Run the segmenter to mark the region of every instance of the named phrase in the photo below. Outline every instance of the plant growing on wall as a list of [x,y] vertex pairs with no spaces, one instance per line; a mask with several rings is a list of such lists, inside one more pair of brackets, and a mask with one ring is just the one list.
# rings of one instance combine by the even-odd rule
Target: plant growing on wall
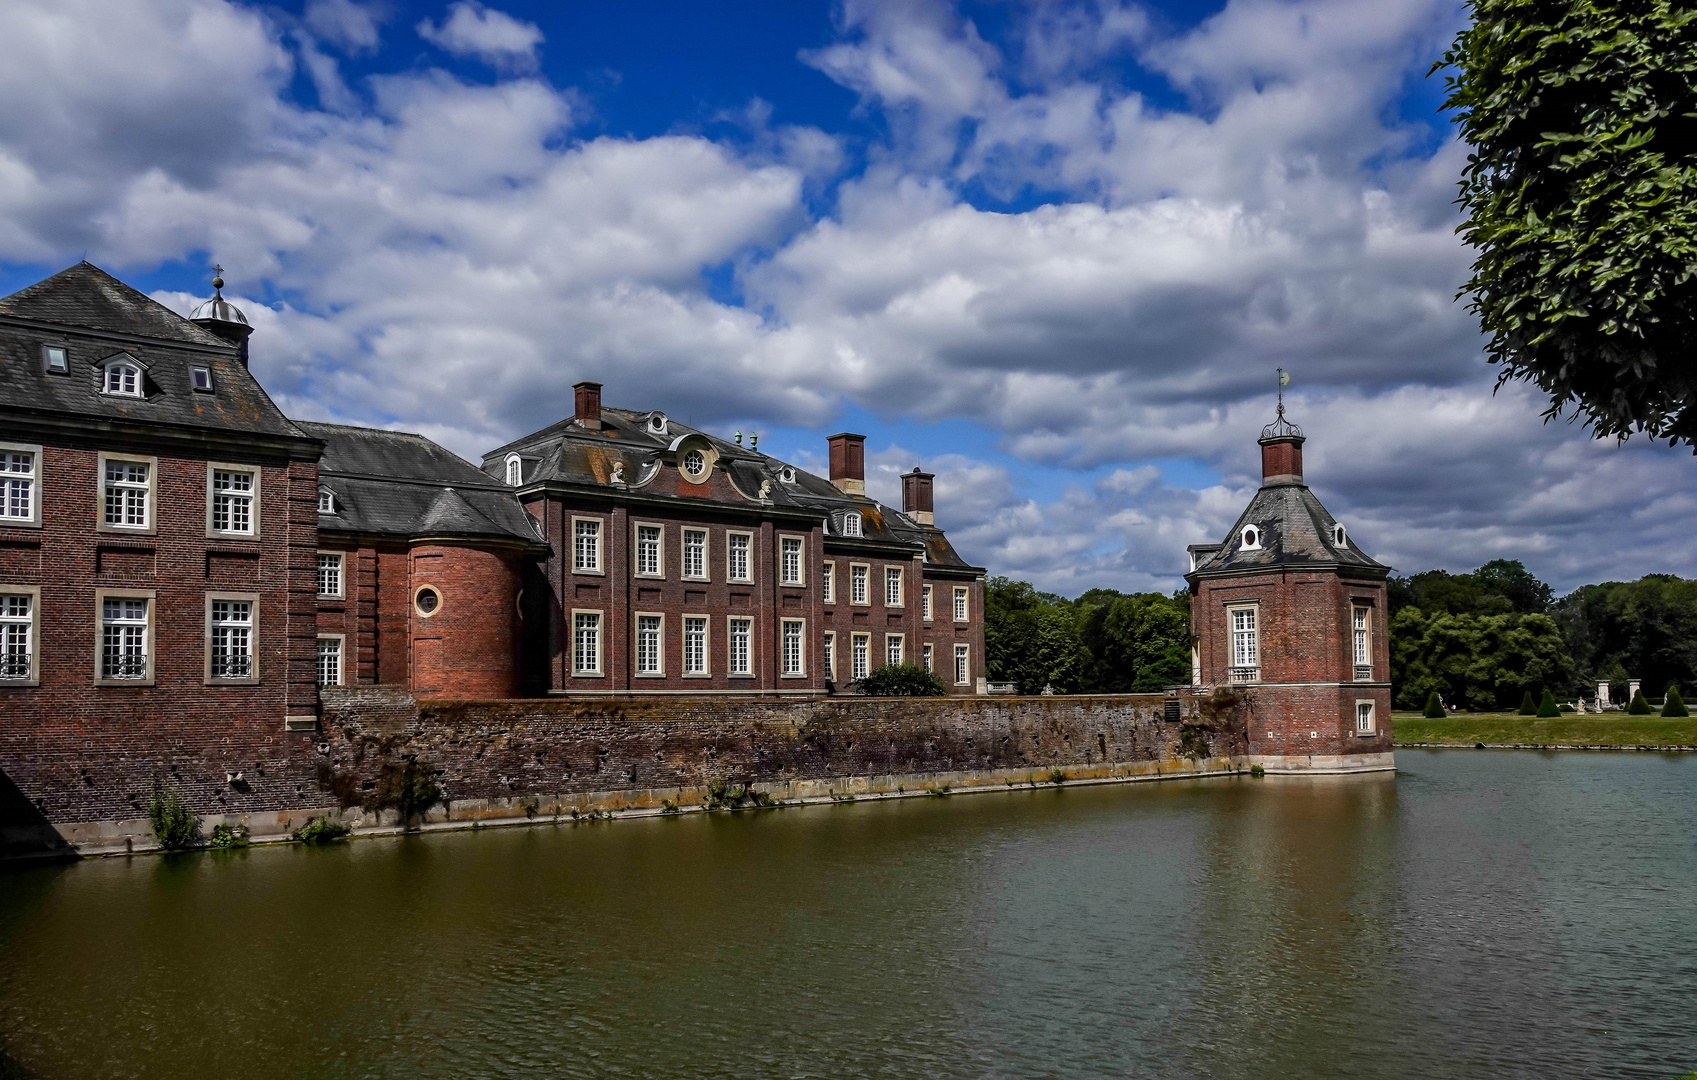
[[933,672],[920,665],[910,664],[897,664],[876,668],[863,678],[851,684],[853,688],[868,696],[883,697],[906,696],[942,697],[947,691],[942,680]]
[[437,782],[433,768],[410,757],[401,762],[387,762],[382,765],[374,786],[363,805],[367,811],[396,810],[403,825],[410,828],[414,818],[445,801],[445,794]]
[[174,787],[168,787],[156,779],[147,808],[147,816],[155,838],[162,848],[169,851],[183,850],[195,846],[200,840],[197,818],[180,799]]

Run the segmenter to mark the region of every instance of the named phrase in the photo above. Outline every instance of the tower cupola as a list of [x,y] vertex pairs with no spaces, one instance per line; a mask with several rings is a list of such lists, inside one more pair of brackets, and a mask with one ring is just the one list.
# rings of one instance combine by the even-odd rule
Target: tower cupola
[[1281,367],[1279,373],[1279,394],[1276,419],[1263,427],[1259,441],[1262,448],[1263,472],[1263,486],[1278,484],[1303,484],[1302,446],[1306,439],[1300,428],[1286,418],[1282,397],[1283,387],[1288,384],[1289,376]]
[[214,297],[199,305],[191,316],[191,321],[238,347],[242,364],[246,367],[249,359],[247,342],[253,328],[238,307],[223,297],[221,291],[224,281],[222,277],[222,267],[215,265],[213,283],[215,291]]

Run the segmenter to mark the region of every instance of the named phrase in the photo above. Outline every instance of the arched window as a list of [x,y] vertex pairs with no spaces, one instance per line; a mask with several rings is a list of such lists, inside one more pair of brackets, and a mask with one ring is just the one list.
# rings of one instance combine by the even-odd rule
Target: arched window
[[848,511],[842,519],[842,535],[850,537],[863,537],[863,524],[861,514],[855,511]]
[[320,487],[318,494],[318,513],[331,514],[336,513],[336,503],[334,493],[327,487]]
[[1261,531],[1256,525],[1249,525],[1244,527],[1240,535],[1242,549],[1249,550],[1259,549],[1262,545],[1262,538]]
[[1334,546],[1343,547],[1347,545],[1347,538],[1345,528],[1340,524],[1335,524],[1333,528],[1333,540]]
[[523,468],[521,458],[515,454],[507,456],[505,463],[505,482],[511,486],[518,486],[522,481]]
[[109,362],[105,365],[104,374],[103,392],[110,395],[142,397],[142,381],[140,369],[133,363],[124,359]]

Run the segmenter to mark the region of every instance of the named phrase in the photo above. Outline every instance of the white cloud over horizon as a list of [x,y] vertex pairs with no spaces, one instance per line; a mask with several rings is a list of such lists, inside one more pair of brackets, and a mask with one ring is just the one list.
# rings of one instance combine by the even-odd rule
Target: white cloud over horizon
[[[479,83],[426,64],[346,82],[338,57],[375,49],[389,11],[350,0],[314,0],[298,24],[223,0],[157,0],[102,7],[17,0],[0,52],[0,262],[64,263],[81,251],[119,271],[212,252],[255,326],[254,369],[291,415],[408,426],[471,456],[561,416],[575,378],[601,378],[611,402],[664,408],[703,424],[827,425],[848,405],[897,421],[965,420],[991,433],[1000,456],[873,444],[873,491],[895,500],[894,471],[922,460],[938,473],[939,518],[966,557],[1054,590],[1172,588],[1188,543],[1219,539],[1249,497],[1275,364],[1297,372],[1291,413],[1308,430],[1307,466],[1319,494],[1373,555],[1406,571],[1518,556],[1559,585],[1659,571],[1697,574],[1687,453],[1644,444],[1599,444],[1573,426],[1541,423],[1539,402],[1519,386],[1494,394],[1475,325],[1453,297],[1468,265],[1451,202],[1464,148],[1399,115],[1398,104],[1461,18],[1454,0],[1235,0],[1196,27],[1169,33],[1134,3],[1055,4],[1022,11],[1012,38],[992,44],[961,13],[935,2],[845,3],[837,42],[798,58],[848,87],[890,132],[849,165],[841,133],[770,123],[771,109],[751,102],[738,143],[688,132],[645,138],[575,137],[585,105],[537,69],[542,30],[493,7],[459,1],[415,29],[440,50],[490,64],[493,80]],[[1180,106],[1116,83],[1106,58],[1161,76]],[[725,301],[707,274],[728,266],[742,302]],[[1173,460],[1216,478],[1193,485],[1166,479]]]

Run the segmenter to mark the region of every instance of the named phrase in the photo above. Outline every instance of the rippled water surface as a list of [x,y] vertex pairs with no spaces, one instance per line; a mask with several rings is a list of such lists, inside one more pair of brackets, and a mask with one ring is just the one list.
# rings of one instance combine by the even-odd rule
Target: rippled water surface
[[1697,1068],[1697,756],[1402,750],[1399,775],[1327,780],[1229,779],[955,797],[358,842],[324,850],[293,848],[97,862],[0,874],[0,1048],[0,1076],[63,1077],[965,1077],[998,1076],[1349,1077],[1674,1076]]

